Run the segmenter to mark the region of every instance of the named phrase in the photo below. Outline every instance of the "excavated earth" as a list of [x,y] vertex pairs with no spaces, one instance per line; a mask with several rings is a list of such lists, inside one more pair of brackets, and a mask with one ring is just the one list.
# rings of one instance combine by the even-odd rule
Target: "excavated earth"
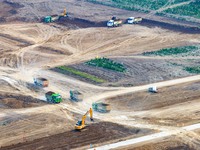
[[76,148],[81,149],[85,149],[90,148],[91,145],[96,146],[103,143],[105,144],[111,142],[116,142],[122,140],[120,139],[125,139],[128,137],[136,137],[144,135],[150,133],[151,131],[147,129],[143,129],[133,128],[127,127],[112,123],[106,122],[102,122],[98,123],[95,123],[91,124],[83,130],[81,131],[74,131],[76,130],[69,131],[51,136],[38,139],[20,144],[10,146],[2,148],[0,149],[2,150],[6,150],[10,149],[15,150],[24,150],[28,149],[33,150],[38,149],[38,148],[42,150],[53,149],[72,149]]

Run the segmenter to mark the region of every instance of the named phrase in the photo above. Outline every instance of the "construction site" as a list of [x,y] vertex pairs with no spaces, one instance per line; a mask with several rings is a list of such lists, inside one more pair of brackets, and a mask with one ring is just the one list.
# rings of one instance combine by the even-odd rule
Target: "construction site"
[[[190,21],[156,15],[155,9],[148,13],[118,8],[112,6],[110,1],[105,1],[110,5],[105,5],[103,1],[79,0],[36,0],[0,0],[0,92],[0,150],[53,150],[71,149],[78,150],[106,150],[111,149],[122,150],[200,150],[200,20],[190,17]],[[194,1],[187,1],[174,4],[169,0],[170,5],[165,5],[157,12],[189,4]]]

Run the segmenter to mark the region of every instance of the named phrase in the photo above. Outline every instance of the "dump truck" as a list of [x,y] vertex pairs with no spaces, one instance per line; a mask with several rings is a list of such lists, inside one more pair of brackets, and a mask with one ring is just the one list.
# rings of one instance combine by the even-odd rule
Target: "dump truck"
[[106,113],[111,111],[111,107],[110,104],[105,103],[101,102],[96,102],[92,104],[92,106],[93,110],[99,112]]
[[70,99],[76,101],[82,101],[83,99],[83,94],[76,90],[70,90]]
[[45,16],[43,21],[46,23],[48,23],[52,22],[52,17],[50,16]]
[[128,25],[129,24],[139,23],[143,20],[142,19],[141,17],[129,17],[127,20]]
[[117,27],[122,25],[123,21],[120,19],[115,18],[117,17],[112,17],[112,19],[107,22],[107,27]]
[[38,86],[47,87],[48,87],[49,83],[49,81],[47,79],[43,78],[34,78],[34,84]]
[[60,103],[62,100],[62,98],[60,94],[59,93],[55,93],[55,92],[50,91],[46,93],[45,96],[47,100],[47,102],[52,103]]
[[76,124],[75,126],[75,130],[80,130],[85,128],[86,127],[85,122],[85,120],[88,114],[90,114],[90,120],[93,121],[93,112],[91,107],[82,117],[82,120],[79,120]]
[[151,86],[153,87],[149,87],[148,90],[149,92],[153,93],[157,93],[158,91],[157,92],[157,87],[155,86]]

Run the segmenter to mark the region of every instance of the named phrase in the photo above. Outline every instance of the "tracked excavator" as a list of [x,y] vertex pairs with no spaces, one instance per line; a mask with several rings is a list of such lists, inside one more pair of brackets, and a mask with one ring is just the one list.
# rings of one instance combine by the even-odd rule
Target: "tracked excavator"
[[86,127],[85,122],[85,120],[88,114],[90,114],[90,120],[93,121],[93,111],[91,107],[82,117],[82,120],[80,120],[76,123],[75,128],[75,130],[80,130],[85,128]]

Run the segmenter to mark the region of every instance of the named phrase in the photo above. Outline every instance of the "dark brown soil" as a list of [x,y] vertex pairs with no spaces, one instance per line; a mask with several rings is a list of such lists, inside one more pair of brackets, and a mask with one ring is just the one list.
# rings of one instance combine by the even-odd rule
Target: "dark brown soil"
[[59,149],[69,149],[81,147],[86,146],[85,149],[90,148],[90,144],[94,145],[93,146],[97,145],[114,140],[119,142],[119,139],[126,138],[129,136],[134,137],[149,133],[150,131],[151,130],[134,128],[127,127],[112,123],[106,122],[102,122],[100,123],[93,123],[91,124],[86,128],[81,131],[70,131],[55,135],[48,137],[43,138],[28,142],[1,148],[1,150],[6,150],[10,149],[15,150],[25,150],[29,149],[30,150],[34,150],[38,148],[42,150]]
[[3,108],[14,108],[12,109],[22,108],[33,107],[40,106],[46,104],[46,103],[38,99],[36,99],[30,96],[17,95],[7,94],[0,94],[0,107]]
[[62,54],[70,56],[68,55],[72,55],[72,53],[66,50],[64,51],[59,50],[51,48],[52,47],[39,46],[38,47],[34,49],[34,50],[46,53],[51,54],[59,54],[63,55]]
[[0,36],[7,39],[8,40],[10,40],[15,41],[19,43],[20,44],[16,46],[25,47],[32,45],[33,43],[29,41],[23,40],[25,39],[21,39],[18,37],[14,37],[10,35],[6,34],[4,34],[0,33]]

